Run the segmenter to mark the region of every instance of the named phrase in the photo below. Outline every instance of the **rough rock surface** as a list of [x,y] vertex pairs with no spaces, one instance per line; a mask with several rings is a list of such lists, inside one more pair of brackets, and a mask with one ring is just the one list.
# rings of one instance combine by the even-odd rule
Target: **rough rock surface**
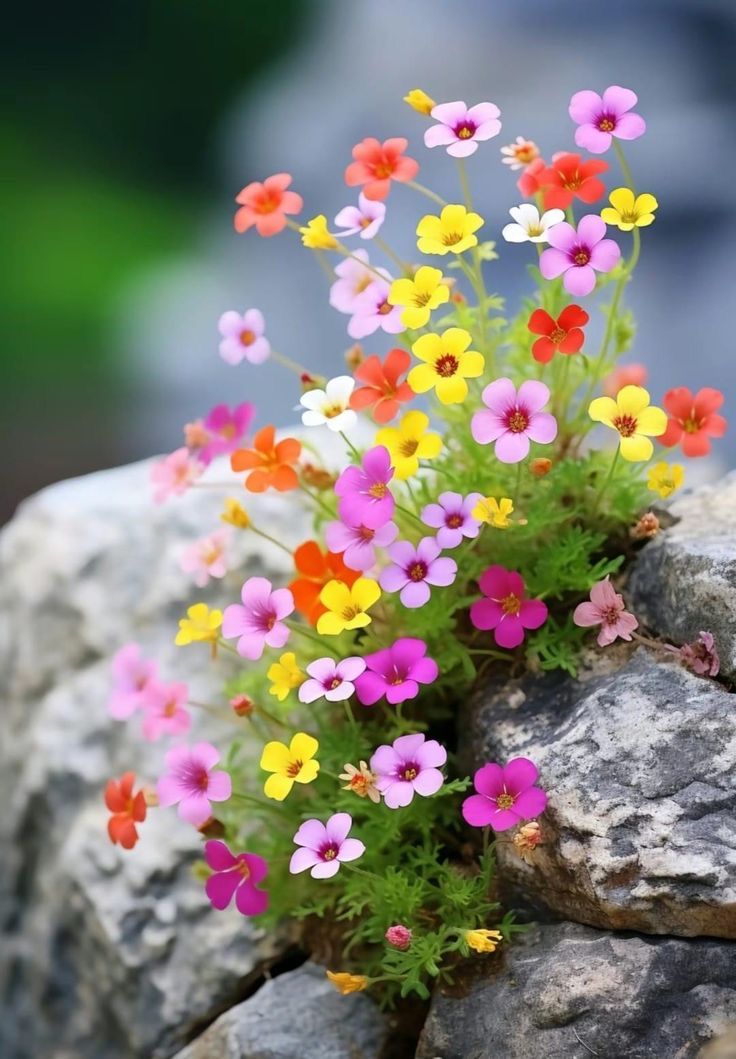
[[[661,661],[641,648],[618,669],[580,682],[555,676],[528,677],[479,692],[469,707],[465,754],[474,764],[524,755],[538,763],[550,801],[542,821],[547,840],[529,865],[519,858],[512,843],[502,835],[496,846],[505,877],[519,884],[519,889],[559,916],[596,926],[665,934],[736,937],[736,700],[718,683],[691,675],[672,660]],[[626,654],[609,648],[608,664]]]
[[688,940],[607,933],[572,924],[551,924],[538,929],[485,962],[486,976],[475,979],[463,997],[436,994],[417,1050],[417,1059],[588,1059],[592,1055],[607,1059],[695,1059],[704,1043],[721,1034],[736,1016],[736,949],[732,943],[707,939]]
[[720,654],[723,674],[734,675],[736,669],[736,471],[717,483],[701,487],[675,500],[669,510],[678,521],[644,547],[634,567],[627,589],[636,614],[659,634],[679,644],[694,639],[704,627],[714,634]]

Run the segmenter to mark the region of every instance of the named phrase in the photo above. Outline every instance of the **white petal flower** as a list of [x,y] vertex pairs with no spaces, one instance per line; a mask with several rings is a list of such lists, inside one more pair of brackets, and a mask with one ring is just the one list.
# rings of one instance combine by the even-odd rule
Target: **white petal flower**
[[351,376],[337,376],[327,382],[325,389],[315,389],[308,391],[301,396],[300,404],[305,410],[302,414],[303,425],[312,426],[325,425],[334,432],[344,431],[354,426],[358,420],[356,414],[350,407],[350,398],[356,382]]
[[564,211],[560,209],[552,209],[547,211],[540,217],[537,207],[530,203],[524,203],[516,207],[512,207],[509,212],[516,223],[507,224],[503,229],[502,234],[506,241],[518,243],[529,241],[536,243],[548,242],[547,234],[551,228],[563,221],[565,217]]

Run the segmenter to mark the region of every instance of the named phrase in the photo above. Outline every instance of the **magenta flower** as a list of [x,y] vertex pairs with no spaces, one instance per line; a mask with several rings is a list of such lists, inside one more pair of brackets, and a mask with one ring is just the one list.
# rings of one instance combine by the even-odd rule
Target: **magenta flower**
[[265,878],[268,872],[268,864],[262,857],[247,852],[234,855],[223,841],[216,840],[205,842],[204,851],[204,859],[214,873],[207,879],[205,886],[206,893],[214,908],[224,910],[230,903],[234,894],[237,911],[246,916],[255,916],[265,912],[269,904],[269,896],[265,891],[258,889],[257,884]]
[[211,578],[220,579],[224,577],[228,570],[226,552],[226,548],[230,538],[229,530],[225,528],[214,532],[208,536],[192,543],[185,548],[180,559],[180,565],[183,572],[192,574],[194,583],[201,588],[208,584]]
[[520,574],[498,565],[490,566],[481,576],[478,583],[485,597],[473,603],[470,609],[470,619],[475,628],[482,630],[493,630],[496,644],[501,647],[511,649],[517,647],[523,642],[526,630],[533,630],[543,626],[549,610],[543,601],[526,599],[524,582]]
[[426,130],[424,136],[425,146],[429,148],[440,146],[447,146],[447,153],[455,157],[467,157],[477,151],[478,143],[495,137],[501,131],[500,110],[495,104],[488,102],[480,103],[468,108],[463,100],[435,105],[431,111],[431,116],[439,122]]
[[580,627],[602,626],[597,638],[598,646],[606,646],[614,642],[619,637],[630,642],[634,630],[638,627],[638,622],[634,615],[626,611],[623,597],[613,588],[608,577],[593,586],[590,591],[590,600],[577,605],[573,615],[573,622]]
[[364,656],[365,670],[355,681],[355,688],[358,699],[364,706],[372,706],[383,697],[392,705],[414,698],[419,694],[419,684],[432,684],[438,676],[438,667],[436,662],[426,655],[427,645],[423,639],[404,637],[396,641],[389,647]]
[[646,123],[640,115],[630,112],[637,102],[638,97],[632,90],[616,86],[611,86],[604,91],[603,97],[590,90],[580,91],[572,96],[569,106],[569,113],[573,121],[579,126],[575,133],[575,141],[578,146],[596,154],[601,154],[608,150],[614,136],[624,140],[633,140],[643,135],[646,130]]
[[374,271],[369,265],[369,257],[366,249],[356,249],[350,258],[347,258],[334,268],[337,279],[330,288],[329,301],[330,305],[340,312],[352,315],[356,310],[356,305],[360,297],[373,282],[376,278],[376,271],[388,280],[390,276],[387,270],[379,268]]
[[405,331],[406,327],[402,320],[403,307],[399,305],[392,305],[388,300],[392,281],[374,278],[373,282],[354,301],[353,314],[348,324],[348,334],[355,339],[361,339],[374,333],[379,329],[389,334],[397,334]]
[[555,417],[541,410],[549,399],[550,391],[546,385],[536,380],[527,380],[517,389],[509,378],[500,378],[486,386],[482,394],[482,399],[487,409],[474,413],[471,422],[471,432],[475,441],[480,444],[495,443],[495,455],[503,463],[518,463],[528,456],[531,441],[543,444],[551,443],[557,435],[557,423]]
[[434,537],[423,537],[416,546],[408,541],[398,541],[388,548],[388,554],[393,562],[380,573],[379,580],[381,588],[388,592],[400,592],[400,600],[406,608],[417,608],[423,606],[430,599],[430,586],[448,586],[454,582],[457,572],[457,563],[452,558],[440,557],[441,548]]
[[263,314],[257,309],[249,309],[243,314],[233,311],[226,311],[219,319],[218,328],[222,337],[219,348],[220,355],[229,365],[239,365],[244,358],[254,365],[263,363],[268,357],[271,349],[269,341],[264,337],[265,325]]
[[349,206],[342,209],[335,217],[335,225],[343,230],[339,232],[341,237],[349,236],[359,233],[363,240],[371,239],[377,234],[385,219],[386,207],[383,202],[369,199],[361,192],[359,196],[359,207]]
[[203,473],[206,468],[204,464],[191,454],[188,447],[184,446],[155,462],[151,467],[150,478],[153,489],[153,498],[155,503],[162,503],[173,496],[183,495]]
[[366,572],[374,567],[377,561],[376,548],[385,548],[395,540],[398,534],[398,528],[394,522],[390,521],[377,529],[373,529],[360,523],[355,524],[345,519],[328,523],[326,527],[326,541],[329,550],[334,553],[342,553],[344,563],[349,569]]
[[186,734],[191,727],[191,716],[186,707],[189,696],[188,684],[181,682],[175,682],[164,684],[157,681],[150,686],[144,707],[142,730],[144,738],[150,741],[154,741],[165,735],[174,737]]
[[157,785],[159,803],[163,806],[179,805],[179,817],[199,828],[213,816],[211,802],[224,802],[231,796],[231,777],[226,771],[213,769],[220,759],[219,751],[210,743],[202,742],[191,746],[177,746],[168,751],[165,758],[168,773],[160,778]]
[[391,745],[380,745],[370,759],[370,768],[377,777],[375,786],[384,796],[386,806],[393,809],[406,806],[412,801],[415,793],[425,797],[435,794],[440,788],[445,779],[439,768],[446,763],[447,754],[445,748],[435,740],[426,740],[423,732],[399,736]]
[[148,702],[149,695],[156,682],[157,662],[143,659],[140,646],[136,643],[129,643],[118,650],[112,660],[112,690],[108,702],[108,713],[117,720],[125,720]]
[[394,473],[389,452],[384,446],[377,446],[365,452],[360,466],[350,465],[340,475],[334,487],[335,494],[340,498],[339,509],[340,519],[347,524],[361,524],[373,529],[379,529],[392,519],[395,508],[395,502],[388,485]]
[[592,292],[596,284],[596,272],[607,273],[617,265],[621,256],[620,248],[613,240],[604,238],[606,234],[606,225],[599,215],[589,214],[581,218],[577,230],[567,222],[556,224],[548,233],[549,247],[543,251],[538,265],[545,279],[554,279],[563,274],[563,286],[573,296],[583,296]]
[[542,789],[534,786],[538,776],[538,769],[531,760],[520,757],[510,760],[505,767],[490,762],[477,770],[474,776],[474,786],[477,793],[465,799],[462,806],[462,813],[466,822],[472,826],[479,827],[491,826],[496,831],[505,831],[525,820],[535,818],[545,810],[547,803],[547,795]]
[[310,703],[322,697],[331,702],[347,700],[355,693],[355,681],[366,668],[366,662],[361,657],[351,656],[337,662],[328,657],[317,659],[305,667],[310,678],[300,685],[298,693],[299,700],[304,703]]
[[235,451],[241,444],[255,413],[255,406],[249,402],[244,402],[231,408],[225,404],[220,404],[212,408],[202,425],[208,436],[207,440],[198,453],[198,458],[207,465],[217,456]]
[[451,549],[457,547],[464,538],[476,538],[480,530],[480,523],[470,514],[482,497],[481,493],[472,493],[465,497],[456,492],[447,491],[439,495],[438,503],[426,505],[421,514],[421,519],[427,525],[438,529],[436,536],[437,542],[442,549]]
[[384,934],[385,939],[392,947],[401,951],[406,951],[410,947],[413,935],[412,930],[401,924],[396,924],[389,927]]
[[289,589],[284,588],[273,590],[270,580],[262,577],[251,577],[244,583],[241,593],[242,605],[234,604],[227,607],[223,614],[222,633],[225,638],[239,637],[237,650],[240,655],[251,660],[258,660],[262,655],[265,647],[282,648],[289,638],[290,632],[283,620],[295,610],[293,595]]
[[316,819],[310,819],[304,822],[294,836],[293,841],[300,847],[292,854],[289,869],[293,875],[309,869],[312,877],[320,879],[330,878],[338,872],[341,862],[348,862],[360,858],[366,850],[363,841],[347,837],[353,822],[350,813],[335,813],[324,824]]

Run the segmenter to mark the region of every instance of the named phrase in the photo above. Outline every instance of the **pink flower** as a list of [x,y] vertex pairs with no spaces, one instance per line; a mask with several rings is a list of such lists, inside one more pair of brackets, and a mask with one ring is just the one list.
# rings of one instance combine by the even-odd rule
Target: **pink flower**
[[447,153],[455,157],[466,157],[472,155],[477,149],[478,143],[495,137],[501,131],[500,110],[495,104],[487,102],[480,103],[468,108],[463,100],[435,105],[431,111],[431,116],[440,123],[432,126],[425,131],[424,140],[426,147],[447,146]]
[[471,430],[474,440],[481,445],[495,442],[495,455],[502,463],[518,463],[528,456],[531,441],[544,444],[552,442],[557,434],[557,423],[555,417],[541,410],[550,398],[550,392],[547,386],[541,382],[533,380],[524,381],[518,390],[509,378],[500,378],[486,386],[482,394],[482,399],[487,409],[474,413],[471,422]]
[[304,822],[294,836],[293,840],[300,848],[295,851],[291,858],[289,869],[293,875],[309,869],[312,877],[319,879],[330,878],[338,872],[341,862],[348,862],[360,858],[365,851],[365,844],[359,840],[347,837],[353,822],[350,813],[335,813],[324,824],[316,819],[310,819]]
[[401,305],[391,305],[388,300],[391,284],[390,280],[374,278],[373,282],[354,301],[353,314],[348,324],[348,334],[355,339],[360,339],[374,333],[379,329],[389,334],[397,334],[407,330],[401,318],[403,310]]
[[183,495],[198,478],[204,473],[205,465],[191,455],[187,447],[183,446],[160,460],[156,461],[151,468],[150,478],[154,491],[153,499],[155,503],[162,503],[173,496]]
[[349,569],[366,572],[374,567],[377,561],[376,548],[385,548],[395,540],[398,534],[398,528],[394,522],[390,521],[377,529],[373,529],[360,523],[354,524],[344,520],[329,522],[326,527],[326,541],[329,550],[334,553],[342,553],[344,563]]
[[108,710],[111,716],[118,720],[127,719],[137,710],[143,707],[148,700],[149,693],[155,684],[157,672],[157,662],[143,659],[140,646],[136,643],[129,643],[118,650],[112,660],[113,687],[108,703]]
[[165,758],[168,773],[159,779],[157,789],[160,804],[164,807],[179,803],[179,817],[199,828],[213,816],[211,802],[224,802],[231,796],[231,777],[225,770],[213,770],[220,759],[219,751],[210,743],[202,742],[191,746],[177,746],[168,751]]
[[497,832],[508,830],[521,822],[538,816],[546,809],[547,795],[542,789],[534,786],[538,776],[538,769],[531,760],[520,757],[510,760],[505,767],[490,762],[477,770],[474,776],[474,786],[477,793],[464,800],[462,807],[462,814],[467,823],[476,827],[491,826]]
[[701,631],[697,640],[682,646],[679,650],[680,659],[684,665],[696,674],[714,677],[718,675],[720,668],[720,661],[713,635],[706,631]]
[[601,96],[590,90],[580,91],[572,96],[569,106],[569,115],[578,126],[575,135],[575,141],[578,146],[597,154],[605,153],[611,145],[613,136],[625,140],[633,140],[643,135],[646,130],[646,123],[641,116],[630,112],[637,102],[637,95],[631,90],[617,86],[609,86]]
[[387,929],[384,936],[388,944],[401,951],[406,951],[410,947],[413,935],[411,929],[400,924],[396,924]]
[[298,697],[301,702],[310,703],[322,697],[331,702],[348,700],[355,691],[355,681],[366,668],[366,663],[362,658],[351,656],[337,662],[328,657],[317,659],[306,666],[306,671],[311,679],[307,680],[299,686]]
[[220,356],[230,365],[239,365],[245,358],[252,364],[261,364],[268,358],[271,349],[269,341],[264,337],[265,325],[263,314],[257,309],[249,309],[243,314],[231,310],[222,314],[218,323],[218,328],[223,338],[219,347]]
[[212,408],[203,423],[203,428],[207,435],[207,440],[198,453],[198,458],[207,465],[217,456],[232,452],[239,447],[255,413],[255,406],[249,402],[244,402],[230,409],[226,404],[220,404]]
[[590,591],[590,601],[579,604],[573,613],[573,622],[580,627],[601,626],[597,640],[599,647],[611,644],[619,637],[630,642],[632,633],[638,626],[638,620],[625,609],[623,598],[613,587],[608,577],[593,586]]
[[359,249],[354,251],[351,257],[347,258],[334,268],[335,274],[339,277],[332,285],[330,289],[329,302],[331,306],[340,312],[352,315],[356,310],[356,305],[360,297],[375,280],[377,272],[387,280],[391,277],[387,270],[379,268],[374,271],[369,265],[369,259],[367,250]]
[[588,214],[581,218],[577,230],[567,222],[556,224],[548,233],[549,247],[543,251],[538,265],[545,279],[554,279],[563,274],[564,289],[575,296],[585,296],[594,290],[596,283],[596,272],[607,273],[617,265],[621,257],[621,252],[617,243],[605,238],[606,230],[605,222],[598,215]]
[[439,495],[438,502],[426,506],[421,513],[421,519],[425,524],[438,529],[436,536],[437,542],[442,549],[456,548],[464,538],[476,539],[480,530],[480,523],[472,517],[472,511],[482,497],[481,493],[472,493],[465,497],[459,493],[448,491]]
[[295,605],[291,590],[284,588],[273,590],[270,580],[262,577],[251,577],[244,583],[241,593],[242,605],[234,604],[227,607],[223,614],[222,633],[225,638],[239,637],[237,650],[240,655],[251,660],[258,660],[262,655],[265,647],[282,648],[289,638],[290,632],[283,620],[294,611]]
[[261,237],[271,237],[283,230],[286,224],[286,214],[297,214],[301,211],[303,203],[302,197],[295,192],[287,190],[293,181],[289,173],[277,173],[268,177],[262,182],[252,182],[243,188],[235,198],[240,207],[236,212],[234,219],[234,225],[237,232],[242,233],[254,226]]
[[335,225],[342,230],[338,233],[343,237],[360,233],[360,237],[365,240],[371,239],[377,234],[385,219],[386,207],[383,202],[368,199],[362,191],[359,196],[359,207],[349,206],[343,208],[335,217]]
[[412,801],[415,793],[425,797],[435,794],[440,788],[445,779],[439,768],[446,763],[447,756],[445,748],[435,740],[426,740],[423,732],[399,736],[391,745],[380,745],[370,759],[370,769],[377,775],[376,787],[384,796],[386,806],[393,809],[406,806]]
[[268,872],[268,864],[262,857],[247,852],[234,855],[223,841],[216,840],[205,842],[204,851],[204,859],[214,873],[207,879],[205,886],[206,893],[214,908],[222,910],[229,906],[234,894],[237,911],[246,916],[255,916],[265,912],[269,904],[269,896],[265,891],[258,889],[257,884],[265,878]]
[[400,592],[400,600],[406,608],[417,608],[422,606],[430,599],[430,586],[448,586],[454,582],[457,572],[457,564],[453,559],[445,557],[439,558],[442,549],[435,538],[424,536],[416,546],[408,541],[399,541],[388,547],[388,554],[393,562],[381,572],[379,579],[380,587],[388,592]]
[[203,587],[208,584],[211,578],[219,579],[224,577],[228,570],[225,552],[230,536],[228,529],[220,529],[186,547],[180,558],[180,565],[183,572],[193,574],[194,583],[198,586]]
[[191,715],[185,707],[189,697],[188,684],[181,682],[175,682],[164,684],[156,681],[150,686],[144,707],[142,730],[144,738],[150,741],[155,741],[163,735],[178,736],[185,734],[191,727]]
[[394,474],[389,452],[384,446],[377,446],[365,452],[360,466],[350,465],[340,475],[334,487],[335,493],[340,499],[338,512],[341,520],[354,525],[361,524],[377,530],[392,519],[395,508],[395,502],[388,485]]
[[414,698],[419,694],[419,684],[430,685],[438,678],[438,664],[426,654],[427,646],[423,639],[404,637],[396,641],[389,647],[364,656],[365,670],[355,681],[355,688],[358,699],[364,706],[372,706],[383,697],[392,705]]
[[470,608],[470,619],[475,628],[482,630],[493,630],[496,644],[502,648],[513,649],[523,642],[526,630],[533,630],[543,626],[549,610],[543,601],[526,599],[524,581],[518,572],[510,571],[498,564],[488,568],[481,576],[478,583],[485,598],[476,601]]

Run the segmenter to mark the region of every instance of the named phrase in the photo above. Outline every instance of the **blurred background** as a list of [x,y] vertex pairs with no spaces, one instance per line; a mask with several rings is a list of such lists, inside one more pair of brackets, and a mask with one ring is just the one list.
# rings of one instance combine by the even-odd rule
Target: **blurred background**
[[[179,447],[183,423],[205,413],[217,401],[255,400],[260,423],[294,421],[295,389],[278,366],[230,368],[218,356],[217,318],[226,309],[262,308],[273,345],[320,372],[336,374],[349,343],[345,318],[328,309],[325,278],[291,232],[270,240],[233,233],[234,197],[244,184],[279,170],[291,171],[308,215],[334,213],[358,198],[341,180],[353,144],[365,136],[407,135],[423,170],[420,179],[447,197],[457,197],[455,167],[443,151],[423,149],[424,120],[400,102],[407,90],[420,86],[438,100],[494,101],[502,110],[503,132],[469,162],[475,203],[487,220],[484,238],[496,238],[518,196],[514,177],[500,162],[499,147],[520,134],[537,140],[545,156],[574,146],[567,105],[573,91],[618,83],[637,90],[650,133],[627,150],[639,189],[655,192],[661,204],[629,297],[640,326],[631,358],[648,362],[653,396],[673,385],[716,385],[727,393],[726,415],[736,413],[736,360],[733,349],[736,139],[734,135],[736,8],[732,0],[616,0],[616,5],[563,0],[279,0],[279,4],[247,4],[240,0],[112,0],[107,5],[80,0],[75,5],[15,5],[0,37],[0,137],[4,174],[2,241],[7,262],[0,290],[2,361],[0,404],[6,456],[0,463],[0,522],[9,517],[18,501],[46,483]],[[515,302],[526,289],[526,249],[502,243],[500,261],[487,265],[487,286]],[[411,255],[413,228],[426,205],[401,187],[390,195],[387,232],[396,250]],[[722,466],[736,463],[736,430],[716,447]],[[382,352],[393,343],[386,337],[366,342],[367,351]]]

